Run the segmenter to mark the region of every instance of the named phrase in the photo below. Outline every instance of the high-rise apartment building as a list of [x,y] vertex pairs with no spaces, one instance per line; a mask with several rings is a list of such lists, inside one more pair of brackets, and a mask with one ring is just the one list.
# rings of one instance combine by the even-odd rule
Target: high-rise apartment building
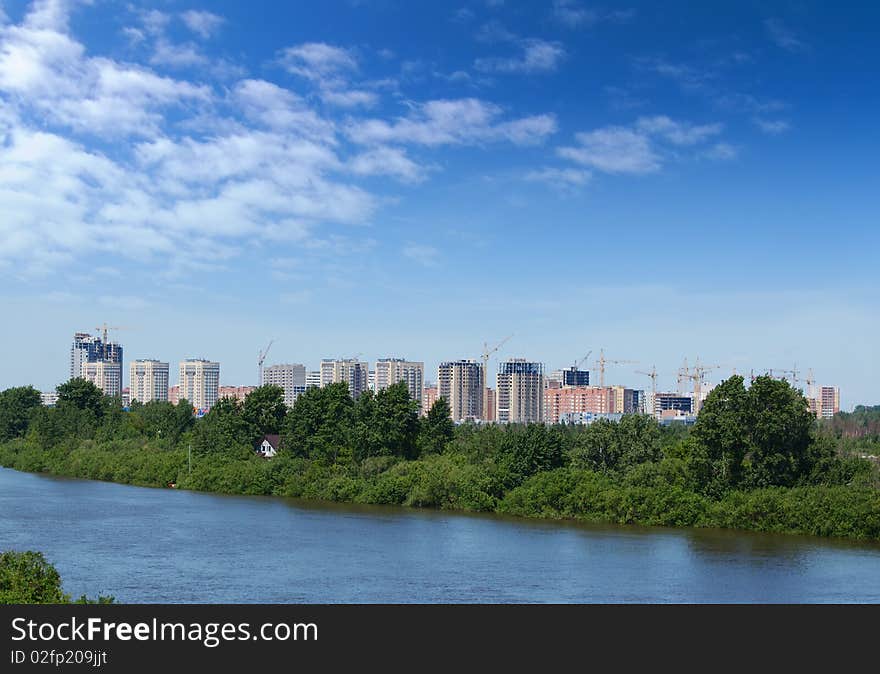
[[320,369],[315,371],[307,371],[305,384],[307,388],[312,387],[321,387],[321,373]]
[[247,396],[255,390],[256,386],[220,386],[218,390],[218,400],[225,398],[232,398],[242,402],[244,402]]
[[674,392],[670,392],[664,393],[658,392],[654,398],[654,417],[660,417],[665,412],[673,411],[688,414],[694,414],[694,401],[692,396]]
[[169,363],[151,359],[133,360],[130,364],[129,398],[131,402],[136,400],[142,403],[154,401],[167,401],[169,388]]
[[391,385],[402,381],[406,383],[411,398],[421,404],[424,384],[424,363],[409,361],[397,358],[385,358],[377,361],[375,369],[375,388],[377,392]]
[[360,394],[368,389],[368,364],[354,359],[322,359],[320,374],[321,378],[320,383],[322,387],[332,383],[344,382],[348,384],[350,393],[353,398],[357,398]]
[[495,419],[497,407],[496,404],[496,389],[487,386],[485,390],[486,399],[487,419]]
[[643,412],[643,403],[644,395],[642,391],[629,388],[622,386],[616,385],[611,387],[614,391],[614,401],[609,413],[616,414],[634,414]]
[[438,388],[439,396],[445,398],[450,405],[452,421],[458,422],[468,419],[478,420],[482,418],[484,385],[481,362],[471,359],[440,363],[438,370]]
[[518,358],[500,362],[496,383],[496,408],[495,419],[502,423],[513,422],[520,423],[543,422],[544,387],[543,364]]
[[421,415],[426,415],[439,397],[438,387],[430,384],[424,387],[421,405]]
[[103,392],[105,396],[121,397],[122,387],[122,368],[121,363],[99,361],[97,362],[81,362],[80,377],[91,382]]
[[305,390],[306,384],[306,370],[303,364],[277,364],[263,368],[263,384],[280,386],[284,391],[284,402],[288,407],[292,407],[299,394]]
[[569,387],[581,387],[590,385],[590,375],[588,370],[581,370],[574,366],[571,367],[555,370],[548,376],[548,381],[553,381],[558,382],[560,386]]
[[119,344],[111,342],[104,342],[101,337],[91,335],[87,333],[75,333],[70,353],[70,378],[82,377],[82,365],[86,363],[105,362],[118,364],[120,372],[122,371],[123,357],[123,347]]
[[185,399],[197,410],[209,410],[219,400],[219,391],[220,363],[201,359],[188,359],[179,363],[179,399]]
[[168,393],[168,401],[177,406],[180,396],[180,389],[179,385],[169,386]]
[[595,415],[611,414],[616,401],[616,394],[613,387],[588,386],[582,387],[548,388],[544,390],[544,421],[553,424],[560,423],[564,414],[577,415],[584,413]]
[[819,386],[817,390],[817,404],[816,406],[818,418],[831,418],[840,411],[840,399],[839,388],[835,386]]

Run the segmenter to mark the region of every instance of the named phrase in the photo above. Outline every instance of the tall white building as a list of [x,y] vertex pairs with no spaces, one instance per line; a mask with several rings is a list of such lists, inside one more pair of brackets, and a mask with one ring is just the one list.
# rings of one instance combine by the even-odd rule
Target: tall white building
[[289,407],[293,405],[299,394],[305,391],[306,385],[306,373],[305,366],[301,364],[277,364],[263,368],[263,384],[280,386],[284,391],[284,402]]
[[306,374],[305,384],[307,388],[310,387],[321,387],[321,373],[320,369],[315,371],[307,371]]
[[544,382],[543,367],[541,363],[527,361],[523,359],[510,359],[500,364],[496,382],[496,421],[501,422],[536,423],[544,421]]
[[81,362],[80,377],[91,382],[101,390],[106,396],[121,397],[122,387],[122,367],[121,363],[115,362]]
[[357,398],[360,394],[368,389],[368,379],[369,375],[368,364],[354,359],[324,359],[321,363],[321,387],[334,383],[344,382],[348,384],[350,393],[353,398]]
[[179,398],[187,400],[196,410],[208,410],[217,402],[219,394],[219,385],[220,363],[201,359],[188,359],[179,363]]
[[424,385],[424,362],[407,361],[399,358],[386,358],[377,360],[375,370],[375,388],[376,392],[401,381],[406,383],[411,398],[421,405]]
[[152,401],[167,401],[169,386],[169,363],[145,358],[144,360],[135,360],[130,363],[130,372],[129,395],[130,401],[136,400],[143,404]]
[[483,408],[483,397],[485,390],[481,363],[475,360],[469,359],[441,363],[438,368],[438,396],[445,398],[450,406],[452,420],[458,422],[468,419],[478,420],[482,418]]

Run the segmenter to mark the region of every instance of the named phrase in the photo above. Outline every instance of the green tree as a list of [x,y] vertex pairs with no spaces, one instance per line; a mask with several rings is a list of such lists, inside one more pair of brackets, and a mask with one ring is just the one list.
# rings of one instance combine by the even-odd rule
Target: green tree
[[711,495],[718,496],[742,483],[744,468],[744,460],[750,450],[748,423],[751,405],[743,377],[736,375],[729,378],[713,389],[704,402],[692,431],[687,458],[688,469],[696,488]]
[[41,403],[40,392],[30,386],[6,389],[0,393],[0,442],[4,442],[14,438],[21,437],[26,434],[29,422],[34,410],[40,407]]
[[237,398],[225,397],[217,402],[195,427],[193,435],[193,449],[197,452],[203,454],[214,452],[236,453],[247,455],[247,451],[253,451],[252,445],[259,436],[259,429],[245,419],[243,413],[243,404]]
[[418,403],[410,397],[406,382],[398,382],[379,391],[376,397],[376,426],[375,433],[380,437],[384,449],[391,455],[414,460],[418,453],[417,441],[419,428]]
[[552,470],[563,465],[562,439],[558,431],[543,424],[534,423],[523,425],[509,425],[505,430],[499,452],[499,462],[504,474],[505,487],[515,487],[527,478],[539,472]]
[[609,473],[618,470],[621,462],[621,449],[616,424],[608,419],[597,419],[576,436],[571,454],[571,461],[574,468],[585,469],[603,473]]
[[748,463],[747,480],[748,486],[756,488],[768,486],[793,486],[805,476],[809,475],[822,455],[821,447],[813,447],[816,419],[809,411],[807,402],[803,395],[786,381],[777,380],[762,375],[754,381],[748,391],[749,406],[747,420],[750,449],[747,459]]
[[284,389],[275,385],[264,385],[257,388],[246,396],[242,410],[244,420],[256,428],[259,435],[280,433],[287,410],[284,400]]
[[58,396],[58,407],[69,407],[84,411],[91,411],[98,419],[102,416],[105,408],[102,391],[92,383],[82,378],[74,378],[60,385],[56,389]]
[[21,552],[7,551],[0,554],[0,604],[60,604],[69,603],[70,597],[62,592],[60,576],[56,569],[45,559],[42,553],[30,551]]
[[351,398],[347,384],[340,382],[321,387],[311,387],[299,396],[287,415],[283,427],[283,445],[294,455],[318,460],[324,463],[332,464],[336,462],[341,452],[349,447],[355,421],[354,402]]
[[418,442],[421,454],[437,454],[442,453],[455,436],[455,425],[452,420],[450,407],[445,397],[441,397],[436,400],[420,423]]

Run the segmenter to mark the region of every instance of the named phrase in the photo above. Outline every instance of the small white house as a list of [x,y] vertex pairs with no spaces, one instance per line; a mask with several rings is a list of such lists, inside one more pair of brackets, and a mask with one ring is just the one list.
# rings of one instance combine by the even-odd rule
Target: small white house
[[280,436],[278,435],[266,434],[262,438],[255,447],[255,452],[265,458],[271,458],[276,455],[280,447]]

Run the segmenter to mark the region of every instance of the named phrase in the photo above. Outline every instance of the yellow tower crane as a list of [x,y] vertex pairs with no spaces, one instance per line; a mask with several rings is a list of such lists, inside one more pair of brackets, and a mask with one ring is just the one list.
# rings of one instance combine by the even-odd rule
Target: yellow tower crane
[[604,387],[605,373],[605,368],[606,364],[636,364],[640,361],[630,360],[614,360],[605,358],[604,353],[604,349],[600,349],[600,357],[594,362],[598,366],[600,377],[600,387]]
[[511,334],[490,348],[488,343],[484,342],[483,349],[481,354],[483,387],[482,406],[482,419],[488,421],[488,391],[487,368],[489,357],[500,349],[513,335]]

